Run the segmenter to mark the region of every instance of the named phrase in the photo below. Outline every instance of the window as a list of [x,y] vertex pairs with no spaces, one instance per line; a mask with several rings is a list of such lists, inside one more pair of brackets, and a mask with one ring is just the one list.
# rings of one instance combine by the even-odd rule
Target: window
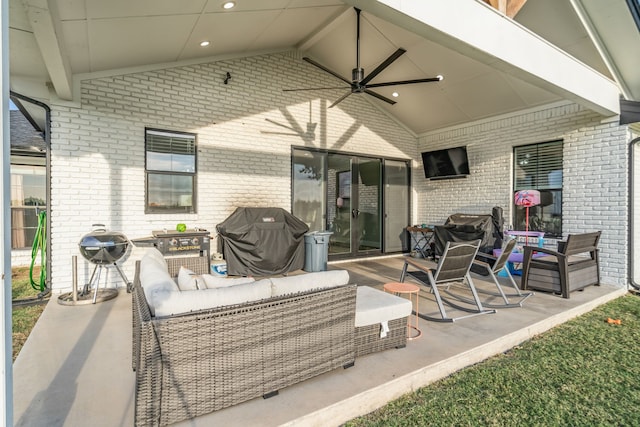
[[11,173],[11,247],[14,249],[31,248],[38,225],[38,217],[40,212],[46,209],[46,174],[45,157],[12,156],[10,169]]
[[[540,194],[540,205],[529,208],[529,231],[544,231],[547,237],[562,237],[562,186],[563,142],[560,140],[517,147],[514,148],[514,192],[521,190],[538,190]],[[526,216],[526,211],[524,207],[515,206],[514,221],[513,225],[515,230],[525,230]]]
[[165,213],[169,212],[184,213],[195,213],[196,146],[196,134],[150,129],[145,129],[146,171],[146,213]]

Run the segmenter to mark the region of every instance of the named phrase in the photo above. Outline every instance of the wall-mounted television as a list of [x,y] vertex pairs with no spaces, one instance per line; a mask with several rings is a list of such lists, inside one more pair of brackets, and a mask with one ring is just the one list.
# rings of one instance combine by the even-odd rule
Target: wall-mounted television
[[466,146],[431,151],[422,153],[422,157],[425,176],[428,179],[435,179],[458,178],[466,177],[470,174]]

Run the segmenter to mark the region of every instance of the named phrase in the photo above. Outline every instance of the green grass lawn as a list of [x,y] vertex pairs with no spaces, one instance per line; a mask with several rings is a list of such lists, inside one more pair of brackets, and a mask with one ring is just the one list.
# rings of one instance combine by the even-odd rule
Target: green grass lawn
[[[15,308],[12,313],[13,319],[13,329],[12,333],[13,349],[13,361],[26,341],[30,333],[44,309],[45,304]],[[22,300],[37,297],[39,290],[34,290],[30,284],[28,267],[14,267],[12,270],[12,300]],[[34,278],[37,282],[39,276],[40,270],[38,266],[34,270]]]
[[[371,414],[351,421],[346,426],[519,426],[524,425],[547,426],[639,426],[640,420],[640,296],[629,295],[615,300],[518,346],[509,352],[463,370],[429,386],[407,395]],[[620,325],[607,323],[608,318],[622,320]]]

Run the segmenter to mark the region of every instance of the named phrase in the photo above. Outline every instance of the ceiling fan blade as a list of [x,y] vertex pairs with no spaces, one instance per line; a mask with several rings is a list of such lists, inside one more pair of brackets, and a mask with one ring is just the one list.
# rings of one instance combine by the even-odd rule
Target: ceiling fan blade
[[381,83],[366,85],[367,88],[372,88],[390,86],[401,85],[421,83],[433,82],[437,82],[442,80],[442,76],[436,76],[438,77],[430,78],[419,79],[399,81]]
[[351,95],[352,91],[349,91],[339,98],[327,108],[331,108],[335,106],[346,98],[350,95]]
[[365,89],[364,92],[379,99],[392,105],[396,104],[396,101],[394,101],[379,94],[374,92],[367,89]]
[[303,60],[330,74],[339,79],[343,81],[349,85],[351,85],[352,82],[339,75],[339,74],[331,70],[311,59],[307,57],[303,57]]
[[368,75],[359,83],[365,85],[375,77],[392,63],[405,53],[406,51],[405,49],[399,48]]
[[290,89],[283,89],[284,92],[295,91],[304,91],[323,90],[330,90],[341,89],[345,89],[344,85],[339,87],[320,87],[310,88]]

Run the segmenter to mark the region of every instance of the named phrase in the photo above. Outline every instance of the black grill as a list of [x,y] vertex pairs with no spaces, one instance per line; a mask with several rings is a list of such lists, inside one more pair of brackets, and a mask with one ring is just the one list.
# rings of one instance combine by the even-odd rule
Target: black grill
[[80,252],[85,259],[90,262],[97,265],[104,265],[113,264],[125,255],[127,251],[129,243],[128,239],[124,234],[119,232],[107,231],[103,224],[93,224],[93,231],[83,236],[79,243]]

